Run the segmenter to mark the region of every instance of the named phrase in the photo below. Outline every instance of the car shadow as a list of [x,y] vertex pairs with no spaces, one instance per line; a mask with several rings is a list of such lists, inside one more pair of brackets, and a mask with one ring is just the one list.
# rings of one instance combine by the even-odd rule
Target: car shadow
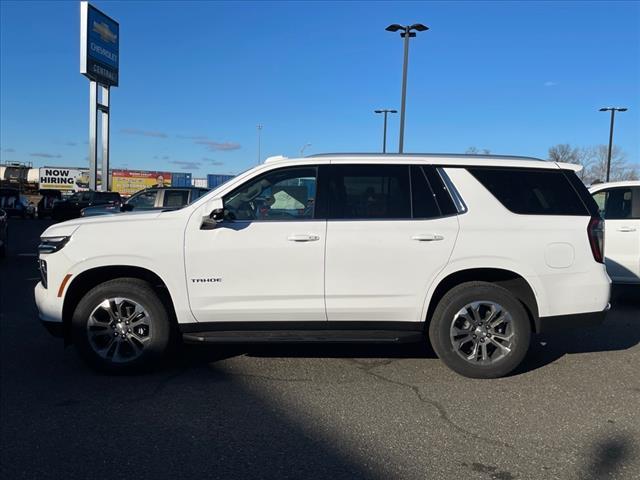
[[[636,286],[615,286],[612,296],[612,303],[614,307],[603,324],[599,326],[550,334],[534,335],[528,355],[523,362],[511,375],[520,375],[546,366],[569,354],[625,350],[631,348],[640,342],[640,288]],[[385,344],[271,344],[211,345],[183,345],[172,359],[183,367],[207,363],[212,363],[236,356],[303,358],[344,358],[401,359],[421,358],[426,359],[438,359],[428,342],[420,343]]]
[[516,375],[528,372],[545,366],[568,354],[625,350],[633,347],[640,343],[640,286],[634,285],[614,285],[611,298],[612,309],[601,326],[571,330],[550,334],[543,334],[534,336],[530,350],[525,360],[511,375]]

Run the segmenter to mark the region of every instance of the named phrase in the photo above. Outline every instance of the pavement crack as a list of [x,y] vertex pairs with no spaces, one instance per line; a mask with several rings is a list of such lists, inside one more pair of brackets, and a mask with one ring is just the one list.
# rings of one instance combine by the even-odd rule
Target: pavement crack
[[[379,380],[395,385],[410,389],[420,401],[434,407],[443,421],[459,432],[477,439],[503,447],[513,449],[514,445],[493,438],[480,435],[463,427],[452,420],[444,406],[441,403],[422,394],[417,386],[388,378],[380,374],[373,371],[374,367],[384,365],[380,363],[368,368],[363,368],[357,367],[365,373]],[[351,363],[360,364],[355,361]]]
[[231,373],[227,372],[227,375],[234,377],[252,378],[259,379],[276,382],[289,383],[306,383],[313,382],[313,379],[305,378],[289,378],[277,377],[266,375],[253,374],[243,373]]

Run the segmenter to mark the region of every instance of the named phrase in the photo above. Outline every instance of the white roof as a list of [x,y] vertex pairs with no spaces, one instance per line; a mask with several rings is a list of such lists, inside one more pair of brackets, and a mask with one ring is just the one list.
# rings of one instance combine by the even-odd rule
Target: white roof
[[329,163],[405,163],[418,163],[435,164],[445,166],[494,166],[527,168],[550,169],[564,168],[577,171],[582,167],[578,165],[552,162],[530,157],[491,155],[447,154],[387,154],[365,153],[338,153],[334,154],[328,154],[312,155],[301,158],[268,158],[268,164],[279,163],[291,163],[298,162],[308,164],[317,161]]
[[640,187],[640,180],[632,180],[630,181],[621,181],[601,183],[595,184],[590,187],[588,191],[593,192],[608,188],[617,187]]

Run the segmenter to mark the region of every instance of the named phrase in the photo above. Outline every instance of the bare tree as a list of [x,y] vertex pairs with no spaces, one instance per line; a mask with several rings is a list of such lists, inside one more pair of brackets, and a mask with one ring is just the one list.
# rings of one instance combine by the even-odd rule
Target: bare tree
[[[605,181],[606,177],[607,161],[608,149],[607,145],[597,145],[583,149],[583,160],[587,166],[585,174],[583,178],[587,183],[593,183]],[[631,164],[627,161],[625,153],[618,147],[614,146],[612,150],[610,172],[610,181],[633,180],[640,178],[637,166]]]
[[592,160],[586,149],[576,147],[572,147],[568,144],[557,144],[557,145],[550,147],[548,151],[548,160],[556,162],[561,162],[581,165],[583,168],[576,174],[584,181],[591,162]]
[[580,164],[581,157],[580,153],[580,149],[576,147],[572,147],[568,144],[557,144],[557,145],[550,147],[548,151],[548,158],[550,161],[567,163]]
[[474,146],[470,146],[465,152],[466,154],[485,155],[490,155],[491,151],[488,149],[479,149]]

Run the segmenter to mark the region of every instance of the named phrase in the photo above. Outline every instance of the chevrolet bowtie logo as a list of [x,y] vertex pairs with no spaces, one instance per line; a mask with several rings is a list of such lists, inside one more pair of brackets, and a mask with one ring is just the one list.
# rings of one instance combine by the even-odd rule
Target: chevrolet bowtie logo
[[117,35],[111,31],[109,25],[103,22],[101,23],[94,21],[93,24],[93,31],[99,34],[102,40],[106,42],[114,43],[115,45],[117,39]]

